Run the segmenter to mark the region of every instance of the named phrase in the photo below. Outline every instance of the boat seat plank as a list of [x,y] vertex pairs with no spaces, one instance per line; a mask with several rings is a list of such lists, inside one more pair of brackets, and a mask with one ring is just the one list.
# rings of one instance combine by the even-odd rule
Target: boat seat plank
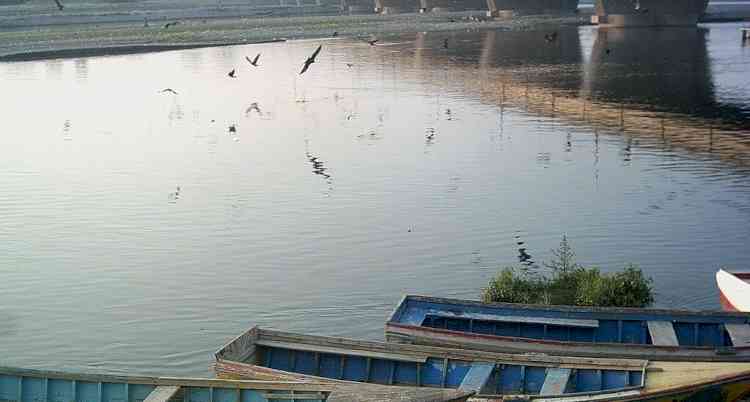
[[503,322],[513,322],[554,325],[576,327],[599,328],[599,321],[590,319],[580,319],[545,317],[519,316],[507,316],[488,314],[465,312],[457,313],[446,311],[433,311],[426,314],[442,318],[457,318],[477,320]]
[[481,390],[492,375],[495,365],[494,363],[478,362],[474,362],[470,367],[458,389],[464,391],[471,391],[480,392]]
[[724,325],[731,339],[733,347],[750,347],[750,325],[744,324],[725,323]]
[[309,401],[316,400],[323,401],[327,399],[326,395],[322,393],[285,393],[287,394],[279,393],[266,393],[261,396],[270,402],[277,401]]
[[406,362],[425,363],[427,360],[427,356],[418,356],[386,352],[380,352],[363,350],[340,348],[328,346],[296,343],[264,340],[260,339],[254,343],[261,346],[299,351],[322,353],[350,356],[358,356],[378,359],[391,360]]
[[157,386],[152,392],[151,391],[143,402],[168,402],[171,398],[175,396],[179,390],[180,386]]
[[572,370],[568,368],[548,368],[545,379],[540,392],[542,396],[560,395],[564,394],[571,374]]
[[679,344],[675,330],[671,321],[647,321],[649,331],[653,345],[662,346],[679,346]]

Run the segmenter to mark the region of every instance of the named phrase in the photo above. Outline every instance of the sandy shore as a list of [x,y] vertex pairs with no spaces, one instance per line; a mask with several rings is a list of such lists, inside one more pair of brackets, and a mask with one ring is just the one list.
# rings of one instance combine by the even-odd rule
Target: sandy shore
[[[134,53],[233,44],[241,44],[280,40],[329,37],[335,32],[342,36],[368,38],[373,37],[383,38],[406,32],[420,32],[495,29],[549,29],[557,26],[586,24],[588,15],[560,16],[531,16],[502,20],[488,20],[481,18],[483,11],[432,14],[364,15],[312,15],[280,16],[276,14],[288,13],[288,9],[276,7],[270,8],[231,7],[226,5],[219,12],[215,7],[169,8],[175,1],[160,0],[157,7],[150,1],[148,7],[138,8],[141,2],[129,2],[129,10],[119,2],[115,8],[99,4],[98,8],[89,4],[78,6],[74,3],[61,12],[50,9],[49,4],[37,2],[20,6],[0,6],[0,61],[16,61],[112,54]],[[180,21],[177,25],[164,28],[165,22]]]

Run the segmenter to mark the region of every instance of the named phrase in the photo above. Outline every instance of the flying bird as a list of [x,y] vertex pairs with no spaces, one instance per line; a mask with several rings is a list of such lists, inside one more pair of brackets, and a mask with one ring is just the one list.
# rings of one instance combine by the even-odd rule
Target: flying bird
[[257,102],[253,102],[245,111],[245,112],[247,116],[250,112],[255,111],[260,115],[262,116],[263,113],[262,112]]
[[255,58],[251,60],[248,56],[245,57],[248,62],[252,65],[256,67],[258,67],[258,61],[261,54],[259,52],[255,57]]
[[545,34],[545,40],[550,43],[556,41],[558,34],[557,32],[554,32],[550,34]]
[[54,0],[54,2],[55,2],[57,6],[60,11],[63,11],[64,7],[64,5],[59,1],[61,0]]
[[446,50],[447,48],[448,50],[449,44],[448,42],[449,42],[448,38],[445,38],[443,41],[443,46]]
[[179,94],[174,90],[170,88],[167,88],[162,90],[161,89],[160,93],[171,93],[175,95]]
[[346,63],[346,65],[348,68],[352,68],[353,66],[353,64],[351,63]]
[[300,75],[304,73],[309,69],[310,65],[314,63],[317,56],[321,50],[323,45],[319,45],[318,47],[313,54],[309,57],[307,59],[304,63],[304,65],[300,73],[299,72]]
[[607,48],[606,47],[605,53],[608,55],[611,53],[611,49]]
[[370,46],[375,46],[375,45],[378,41],[378,39],[374,39],[367,41],[368,42]]
[[335,31],[334,33],[333,31],[332,37],[338,37],[338,35],[339,35],[337,31]]
[[228,76],[232,78],[236,78],[235,73],[235,69],[232,69],[228,74]]
[[228,132],[231,133],[236,133],[236,126],[233,124],[228,127]]
[[164,29],[167,29],[173,26],[180,24],[180,22],[178,21],[171,21],[173,22],[169,22],[164,25]]

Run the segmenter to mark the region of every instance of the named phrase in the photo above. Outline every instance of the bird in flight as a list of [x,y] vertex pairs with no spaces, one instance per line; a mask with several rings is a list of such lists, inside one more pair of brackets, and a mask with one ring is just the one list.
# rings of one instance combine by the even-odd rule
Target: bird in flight
[[228,76],[232,78],[236,78],[235,73],[235,69],[232,69],[228,74]]
[[171,93],[175,95],[179,94],[174,90],[170,88],[167,88],[162,90],[161,89],[160,93]]
[[317,56],[321,50],[323,45],[319,45],[318,47],[313,54],[309,57],[307,59],[304,63],[304,65],[300,73],[300,75],[304,73],[309,69],[310,65],[314,63]]
[[449,41],[448,38],[445,38],[443,42],[443,47],[446,49],[448,49],[449,45]]
[[60,11],[63,11],[64,7],[64,5],[59,1],[61,0],[54,0],[57,6]]
[[348,68],[352,68],[353,66],[353,64],[351,63],[346,63],[346,65]]
[[178,21],[171,21],[173,22],[169,22],[164,25],[164,29],[167,29],[173,26],[180,24],[180,22]]
[[338,31],[334,31],[336,32],[333,32],[332,37],[338,37],[339,33],[338,35]]
[[550,43],[556,41],[558,34],[557,32],[554,32],[550,34],[545,34],[545,40]]
[[375,46],[375,45],[378,41],[378,39],[374,39],[367,41],[368,42],[370,46]]
[[247,115],[253,111],[257,112],[258,115],[262,116],[263,114],[257,102],[253,102],[246,110],[246,115]]
[[236,131],[236,126],[233,124],[228,127],[228,132],[231,133],[236,133],[237,129]]
[[258,61],[261,54],[259,52],[255,57],[254,59],[251,59],[247,56],[245,57],[248,62],[252,65],[256,67],[258,67]]

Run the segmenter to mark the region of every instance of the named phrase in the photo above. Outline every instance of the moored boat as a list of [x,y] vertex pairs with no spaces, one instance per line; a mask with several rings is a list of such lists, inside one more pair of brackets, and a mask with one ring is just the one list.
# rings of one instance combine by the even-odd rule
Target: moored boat
[[750,272],[732,272],[721,269],[716,273],[716,279],[720,294],[720,300],[723,308],[727,311],[731,311],[750,312]]
[[292,402],[296,401],[319,402],[379,402],[393,400],[416,402],[464,402],[470,394],[463,392],[419,389],[414,387],[395,390],[391,387],[292,381],[241,381],[231,380],[88,374],[0,367],[0,401],[7,402]]
[[733,401],[750,390],[750,363],[704,363],[699,365],[683,362],[649,362],[645,360],[562,357],[533,354],[510,354],[415,345],[377,342],[296,334],[253,327],[230,342],[216,352],[215,372],[220,378],[304,381],[328,381],[338,383],[366,382],[371,383],[457,389],[477,393],[476,399],[566,401],[636,401],[678,400],[707,394],[717,401]]
[[491,303],[410,295],[404,297],[391,315],[385,326],[386,339],[390,342],[407,343],[492,351],[545,353],[553,355],[636,358],[671,361],[750,361],[750,314],[739,313],[649,309],[529,305],[505,303]]

